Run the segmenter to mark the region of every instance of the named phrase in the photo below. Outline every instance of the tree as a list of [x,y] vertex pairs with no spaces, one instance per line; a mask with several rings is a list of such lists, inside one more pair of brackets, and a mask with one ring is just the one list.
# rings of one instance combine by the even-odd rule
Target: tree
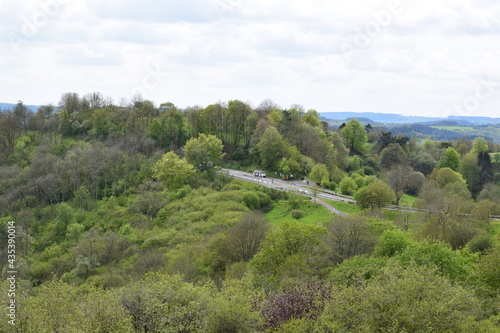
[[340,130],[340,132],[345,141],[347,147],[351,149],[351,153],[356,152],[360,153],[364,153],[366,149],[365,147],[367,142],[367,137],[365,129],[357,119],[353,118]]
[[329,172],[325,164],[316,164],[312,169],[310,174],[310,178],[317,183],[321,183],[322,181],[325,177],[329,179]]
[[281,268],[289,266],[293,262],[299,265],[307,265],[305,258],[320,241],[320,236],[327,231],[324,227],[317,225],[309,225],[294,221],[286,221],[268,233],[262,245],[261,251],[255,255],[250,264],[256,269],[257,273],[272,280],[276,281],[279,277]]
[[264,168],[275,170],[278,168],[279,161],[287,154],[287,144],[281,135],[275,127],[268,127],[259,141],[257,145],[257,149]]
[[486,184],[493,181],[493,167],[491,162],[491,158],[490,154],[486,151],[478,153],[477,161],[478,159],[478,165],[480,169],[479,176],[479,187],[482,189],[484,186]]
[[63,93],[61,97],[59,104],[59,107],[64,110],[69,114],[71,114],[80,110],[80,106],[81,104],[79,96],[77,93]]
[[414,170],[418,171],[426,175],[430,174],[434,169],[436,167],[437,163],[436,159],[429,153],[425,151],[416,151],[411,153],[409,157],[409,161],[410,165],[414,168]]
[[165,186],[161,183],[153,181],[144,181],[139,187],[139,195],[133,207],[139,212],[147,217],[149,221],[152,221],[157,215],[160,209],[166,205],[166,200],[165,200],[163,191],[165,190]]
[[438,165],[438,167],[442,168],[446,168],[446,167],[451,169],[454,171],[458,171],[460,166],[460,156],[456,150],[452,147],[448,147],[442,157]]
[[[456,181],[449,184],[441,188],[434,182],[424,184],[420,195],[420,199],[416,203],[416,207],[424,210],[420,215],[423,223],[418,233],[423,237],[450,243],[456,248],[465,245],[476,233],[475,227],[472,220],[466,215],[471,213],[472,207],[469,199],[457,193],[456,189],[448,190],[450,186],[458,185],[466,188],[464,182]],[[453,173],[451,169],[448,170]]]
[[326,305],[323,313],[316,322],[316,332],[382,332],[381,328],[386,332],[469,332],[462,329],[464,321],[474,322],[474,318],[480,309],[480,304],[473,292],[440,276],[435,275],[433,270],[425,267],[417,267],[413,266],[405,268],[395,265],[388,265],[381,274],[365,285],[360,283],[334,292],[334,296]]
[[363,208],[367,208],[369,207],[373,209],[376,207],[381,208],[381,207],[390,203],[394,200],[394,195],[390,187],[381,180],[378,180],[364,187],[363,187],[357,191],[354,197],[358,204]]
[[481,137],[478,137],[474,139],[472,144],[473,146],[472,151],[477,154],[485,152],[488,152],[489,150],[488,144],[485,139]]
[[33,112],[28,109],[23,103],[22,101],[18,101],[13,111],[13,112],[14,117],[18,120],[24,130],[26,130],[30,118],[33,114]]
[[389,229],[384,231],[380,238],[379,242],[375,248],[375,254],[382,256],[392,257],[404,251],[406,247],[412,244],[411,240],[408,233],[403,231],[399,229]]
[[206,171],[221,161],[225,154],[222,152],[223,148],[223,145],[221,140],[213,135],[200,134],[197,138],[191,138],[186,144],[184,148],[185,152],[186,160],[193,165],[200,171]]
[[463,156],[460,167],[460,172],[467,183],[467,186],[470,192],[475,196],[479,195],[480,187],[480,168],[478,162],[477,155],[473,153],[468,153]]
[[383,168],[389,169],[395,165],[404,165],[408,163],[408,159],[406,153],[400,145],[396,143],[392,143],[382,150],[380,155],[381,161],[380,163]]
[[357,188],[357,186],[354,180],[350,177],[344,177],[341,181],[339,185],[340,193],[347,195],[352,195],[356,192]]
[[500,247],[496,245],[496,247],[487,252],[479,261],[478,275],[483,282],[490,287],[495,290],[500,290]]
[[234,261],[250,261],[260,248],[261,243],[264,239],[269,227],[269,223],[261,212],[249,212],[242,217],[230,230],[228,236],[229,247],[231,251],[230,255]]
[[339,264],[350,257],[358,256],[372,252],[376,243],[376,236],[371,229],[369,223],[363,218],[349,216],[345,217],[334,218],[327,226],[327,233],[323,240],[329,262],[333,262],[335,264]]
[[153,173],[155,177],[163,182],[167,187],[172,189],[176,189],[180,187],[185,184],[186,180],[194,173],[194,167],[190,164],[184,159],[180,159],[174,152],[167,152],[153,167]]
[[443,188],[448,185],[455,182],[459,182],[464,184],[465,186],[465,181],[462,176],[462,175],[458,173],[447,167],[443,168],[442,168],[434,170],[429,177],[429,179],[433,180],[438,187],[442,189]]
[[399,205],[400,200],[403,195],[412,189],[417,189],[417,191],[421,187],[424,180],[424,176],[421,173],[413,171],[413,169],[406,165],[397,165],[386,172],[386,182],[391,188],[394,194],[396,201],[396,205]]

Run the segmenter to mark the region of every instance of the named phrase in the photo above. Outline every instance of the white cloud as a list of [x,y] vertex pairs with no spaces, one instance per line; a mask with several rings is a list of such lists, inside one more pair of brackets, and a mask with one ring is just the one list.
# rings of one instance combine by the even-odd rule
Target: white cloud
[[[447,0],[424,2],[414,0],[292,1],[204,0],[162,1],[32,0],[20,2],[0,0],[3,9],[0,13],[0,70],[5,78],[0,85],[0,101],[11,102],[20,99],[29,104],[57,102],[62,92],[73,91],[83,94],[94,90],[113,96],[115,101],[139,88],[146,93],[144,97],[159,103],[170,100],[182,107],[190,105],[206,105],[220,100],[241,99],[257,105],[265,98],[271,98],[284,107],[296,103],[322,111],[368,111],[434,115],[445,115],[450,106],[474,92],[475,87],[484,79],[500,80],[500,70],[498,44],[500,40],[500,4],[492,0]],[[496,117],[499,105],[493,96],[474,112]],[[161,71],[161,80],[143,90],[143,82],[151,71]],[[17,43],[12,44],[12,36],[18,36]]]

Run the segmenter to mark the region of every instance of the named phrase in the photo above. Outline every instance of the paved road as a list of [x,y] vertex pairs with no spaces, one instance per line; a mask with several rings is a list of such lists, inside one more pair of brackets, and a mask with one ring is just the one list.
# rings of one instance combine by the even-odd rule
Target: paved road
[[[230,169],[222,169],[222,171],[232,177],[255,183],[258,183],[266,187],[282,191],[292,191],[305,196],[313,196],[309,187],[304,181],[300,181],[286,182],[276,178],[261,178],[253,176],[251,173]],[[340,212],[330,205],[320,199],[325,199],[355,204],[356,202],[352,197],[344,196],[329,190],[321,189],[321,192],[318,193],[316,201],[321,204],[334,213],[338,215],[345,216],[345,213]],[[386,206],[381,209],[404,212],[419,213],[424,213],[429,211],[410,207],[391,205]],[[500,216],[490,216],[490,219],[496,220],[500,219]]]
[[[222,169],[223,172],[234,178],[260,184],[263,186],[277,190],[284,191],[292,191],[305,196],[313,196],[310,189],[306,185],[306,183],[302,184],[299,182],[286,182],[276,178],[262,178],[256,177],[249,173],[237,170],[229,169]],[[347,214],[341,212],[324,201],[319,198],[337,201],[356,203],[353,199],[338,195],[333,192],[319,192],[317,195],[316,201],[335,214],[342,216],[346,216]]]

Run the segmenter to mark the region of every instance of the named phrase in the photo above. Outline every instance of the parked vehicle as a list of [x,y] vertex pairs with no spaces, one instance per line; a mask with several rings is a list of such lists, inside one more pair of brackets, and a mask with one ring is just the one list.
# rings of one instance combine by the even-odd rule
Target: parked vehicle
[[264,171],[258,170],[254,170],[254,175],[255,177],[266,178],[266,175]]

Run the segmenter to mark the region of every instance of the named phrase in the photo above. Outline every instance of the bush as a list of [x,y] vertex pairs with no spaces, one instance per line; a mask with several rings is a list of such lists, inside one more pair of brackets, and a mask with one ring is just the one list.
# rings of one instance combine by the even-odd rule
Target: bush
[[243,199],[246,205],[249,209],[254,210],[260,209],[260,203],[259,196],[254,192],[247,192],[243,194]]
[[304,213],[302,210],[292,210],[291,215],[296,219],[301,219],[299,218],[303,217]]

